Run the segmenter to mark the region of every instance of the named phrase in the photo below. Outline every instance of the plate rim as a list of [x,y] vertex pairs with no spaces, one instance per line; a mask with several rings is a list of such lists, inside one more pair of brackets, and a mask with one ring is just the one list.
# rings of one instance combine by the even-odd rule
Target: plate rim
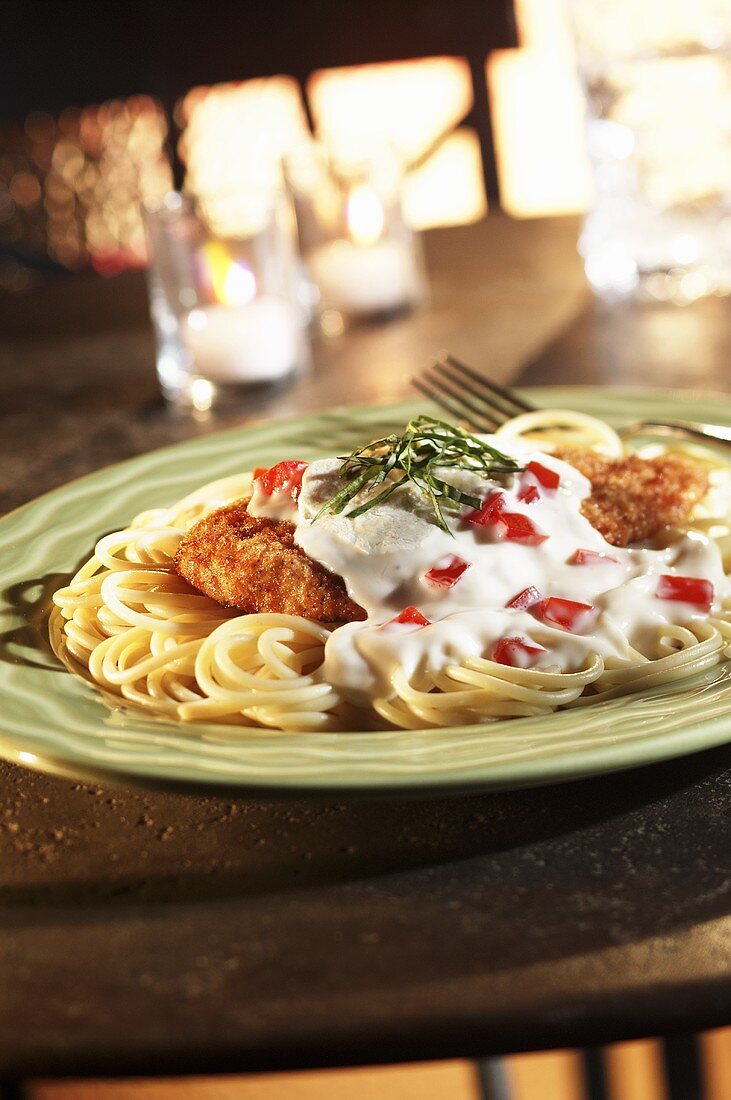
[[[438,797],[457,796],[482,791],[515,790],[573,782],[635,769],[722,747],[731,740],[731,725],[698,740],[698,733],[720,724],[723,719],[715,718],[653,738],[651,742],[639,741],[631,746],[624,746],[622,760],[612,760],[612,746],[580,751],[583,766],[577,766],[576,757],[559,756],[521,766],[521,778],[511,777],[503,766],[491,766],[491,776],[456,773],[440,778],[416,773],[406,779],[385,776],[341,779],[335,777],[318,780],[295,778],[228,780],[211,775],[197,779],[177,778],[140,767],[136,770],[74,762],[29,748],[17,748],[0,732],[0,759],[42,773],[86,783],[96,782],[123,789],[134,789],[185,794],[255,796],[312,798],[327,797],[339,792],[355,797]],[[684,739],[693,736],[693,746],[683,744]],[[647,751],[650,744],[656,751]]]

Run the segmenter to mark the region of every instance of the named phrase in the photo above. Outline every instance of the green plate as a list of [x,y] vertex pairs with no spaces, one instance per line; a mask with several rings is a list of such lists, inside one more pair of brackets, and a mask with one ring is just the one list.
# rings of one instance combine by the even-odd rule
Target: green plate
[[[0,520],[0,700],[0,754],[16,762],[74,777],[204,788],[290,792],[338,791],[424,793],[520,786],[566,780],[644,764],[714,746],[731,739],[731,674],[725,665],[683,683],[571,711],[451,729],[357,733],[283,733],[207,725],[187,727],[121,709],[111,712],[93,690],[63,669],[48,647],[46,621],[51,596],[103,533],[122,527],[140,510],[170,504],[204,482],[293,455],[307,459],[330,453],[343,453],[364,440],[397,428],[424,403],[393,407],[339,410],[316,416],[213,435],[138,457],[71,483],[44,496]],[[525,391],[535,404],[576,408],[617,424],[640,417],[681,417],[731,424],[731,401],[718,396],[624,390],[555,388]]]

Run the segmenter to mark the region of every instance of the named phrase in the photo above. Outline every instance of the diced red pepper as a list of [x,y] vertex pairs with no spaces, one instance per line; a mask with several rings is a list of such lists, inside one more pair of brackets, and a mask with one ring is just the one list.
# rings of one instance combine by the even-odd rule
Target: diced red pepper
[[497,643],[492,655],[492,660],[497,663],[509,666],[526,668],[533,664],[540,653],[545,652],[545,648],[541,646],[519,637],[503,637]]
[[261,489],[268,495],[285,490],[289,491],[293,500],[297,501],[301,489],[302,479],[308,463],[298,460],[285,460],[269,468],[257,468],[254,472],[254,477],[259,483]]
[[532,461],[527,464],[526,468],[545,488],[552,489],[557,489],[560,484],[560,475],[553,470],[536,461]]
[[405,624],[416,625],[421,627],[431,625],[430,621],[413,605],[409,605],[396,617],[383,625],[400,624]]
[[516,595],[506,604],[506,608],[522,610],[529,608],[539,602],[542,598],[541,594],[533,585],[526,588]]
[[549,597],[542,600],[534,608],[534,613],[545,622],[573,633],[587,613],[593,611],[593,606],[591,605],[556,597]]
[[548,535],[540,531],[527,516],[520,513],[502,513],[499,518],[499,522],[504,529],[504,536],[506,540],[518,542],[525,545],[538,545],[548,539]]
[[711,608],[714,596],[714,586],[710,581],[699,578],[671,575],[660,575],[655,596],[661,599],[686,602],[694,605],[707,612]]
[[574,565],[595,565],[603,563],[610,563],[619,564],[618,560],[606,554],[586,549],[577,549],[573,555],[568,559],[567,564]]
[[518,500],[524,503],[529,504],[533,503],[540,498],[540,494],[536,486],[531,484],[525,487],[518,495]]
[[519,542],[528,545],[537,545],[546,540],[549,536],[540,531],[529,518],[520,513],[508,513],[504,511],[505,505],[505,497],[503,493],[496,492],[486,499],[479,510],[474,510],[465,514],[464,519],[471,524],[488,528],[499,528],[500,535],[507,540]]
[[505,505],[505,497],[503,493],[499,492],[494,492],[483,502],[480,508],[471,511],[465,514],[464,520],[474,525],[486,527],[492,526],[499,521],[503,512]]
[[471,567],[471,563],[456,555],[446,555],[424,574],[424,579],[430,584],[440,588],[449,589],[453,587],[464,573]]

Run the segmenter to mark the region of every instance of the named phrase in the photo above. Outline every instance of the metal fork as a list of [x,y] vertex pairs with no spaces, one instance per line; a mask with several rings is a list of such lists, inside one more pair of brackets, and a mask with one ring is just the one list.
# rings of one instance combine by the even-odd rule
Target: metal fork
[[[452,355],[445,353],[435,359],[433,365],[419,378],[411,378],[414,387],[450,414],[464,421],[473,430],[484,433],[491,433],[508,420],[537,408],[514,392],[495,383]],[[625,439],[635,435],[673,437],[719,443],[731,446],[731,427],[684,420],[646,419],[634,421],[618,429],[618,434]]]

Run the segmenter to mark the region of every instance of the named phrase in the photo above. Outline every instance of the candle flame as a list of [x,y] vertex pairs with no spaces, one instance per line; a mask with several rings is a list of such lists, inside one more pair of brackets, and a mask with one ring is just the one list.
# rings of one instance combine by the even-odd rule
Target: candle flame
[[348,229],[353,241],[357,244],[365,246],[374,244],[382,234],[385,222],[383,207],[376,193],[369,187],[365,185],[359,185],[352,190],[348,198],[346,206],[346,216]]
[[223,304],[233,306],[243,306],[252,301],[256,293],[256,280],[250,268],[242,263],[235,262],[230,264],[224,279],[220,300]]
[[227,306],[243,306],[252,301],[256,294],[257,286],[255,277],[251,269],[247,264],[232,259],[229,249],[221,242],[210,241],[201,249],[201,257],[204,268],[204,277],[216,301]]

